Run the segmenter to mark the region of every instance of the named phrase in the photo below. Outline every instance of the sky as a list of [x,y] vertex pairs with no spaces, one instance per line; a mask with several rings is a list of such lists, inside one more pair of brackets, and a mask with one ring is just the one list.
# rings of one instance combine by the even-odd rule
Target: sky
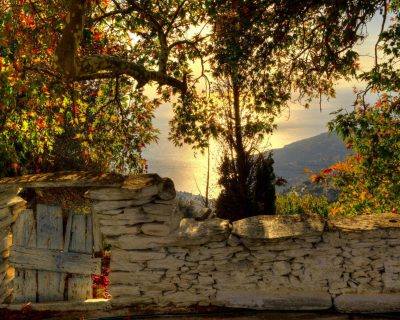
[[[161,176],[171,178],[174,182],[177,190],[189,192],[195,194],[205,194],[205,188],[207,169],[207,156],[194,153],[190,146],[176,147],[168,140],[169,122],[173,114],[170,104],[163,104],[155,113],[154,126],[160,130],[158,143],[153,143],[146,148],[143,155],[148,161],[149,172],[157,173]],[[284,112],[277,120],[278,128],[269,139],[270,148],[280,148],[290,143],[313,136],[327,131],[327,122],[334,117],[331,113],[341,108],[350,108],[354,100],[353,87],[362,88],[364,84],[354,80],[346,81],[341,80],[335,85],[336,97],[332,99],[323,101],[321,111],[318,103],[312,104],[310,109],[305,109],[298,105],[291,105],[290,112]],[[381,22],[381,16],[376,16],[367,26],[368,36],[361,45],[357,46],[357,50],[360,55],[360,66],[363,71],[369,69],[373,63],[374,48]],[[211,157],[211,186],[210,193],[212,197],[218,196],[219,188],[217,184],[218,175],[216,169],[218,162],[218,147],[212,146],[210,151]]]

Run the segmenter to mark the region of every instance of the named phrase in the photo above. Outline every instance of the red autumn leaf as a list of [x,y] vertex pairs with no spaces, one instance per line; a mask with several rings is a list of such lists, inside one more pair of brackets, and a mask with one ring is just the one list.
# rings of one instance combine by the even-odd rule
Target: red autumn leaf
[[50,47],[46,49],[47,54],[52,55],[54,53],[54,49]]
[[61,113],[57,113],[55,116],[55,121],[56,119],[57,124],[62,125],[64,122],[64,117]]
[[22,13],[20,15],[20,21],[23,26],[28,28],[31,29],[35,29],[36,27],[36,25],[34,17],[31,15],[29,15]]
[[71,110],[74,116],[78,114],[79,113],[79,109],[77,105],[75,104],[74,103],[71,107]]
[[97,42],[101,41],[102,37],[102,34],[100,32],[96,31],[94,32],[93,33],[93,39]]
[[43,118],[41,117],[39,117],[36,121],[36,125],[40,131],[41,130],[43,129],[47,126]]

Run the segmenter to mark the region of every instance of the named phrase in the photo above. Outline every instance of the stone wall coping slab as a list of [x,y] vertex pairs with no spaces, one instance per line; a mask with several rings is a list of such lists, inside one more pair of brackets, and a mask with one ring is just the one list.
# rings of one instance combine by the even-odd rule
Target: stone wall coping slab
[[64,172],[59,172],[27,175],[16,177],[8,177],[0,179],[0,192],[12,188],[20,187],[25,188],[44,188],[67,187],[108,187],[125,188],[134,190],[141,189],[148,186],[160,183],[164,180],[156,174],[145,174],[124,176],[116,173],[99,173],[79,171],[66,171]]
[[327,229],[334,231],[352,232],[374,230],[379,229],[396,228],[400,228],[400,215],[396,214],[389,213],[387,214],[365,215],[361,215],[352,217],[342,217],[332,218],[327,221]]
[[334,306],[338,311],[346,313],[379,313],[400,312],[400,293],[394,294],[377,293],[375,294],[344,294],[339,296],[334,299]]
[[324,229],[325,224],[323,220],[320,216],[312,215],[307,216],[293,215],[289,216],[279,215],[276,216],[262,215],[247,218],[233,222],[232,233],[240,237],[254,239],[270,239],[287,238],[299,236],[310,236],[321,235]]

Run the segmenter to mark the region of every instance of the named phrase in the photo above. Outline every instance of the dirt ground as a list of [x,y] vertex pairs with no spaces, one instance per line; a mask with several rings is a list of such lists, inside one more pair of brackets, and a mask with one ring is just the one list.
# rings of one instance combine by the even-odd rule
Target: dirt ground
[[234,311],[205,314],[166,315],[139,315],[134,313],[116,317],[109,317],[105,314],[99,315],[86,315],[77,313],[69,314],[52,314],[25,312],[7,312],[3,310],[0,313],[0,319],[3,320],[84,320],[131,320],[135,319],[160,320],[196,320],[200,319],[211,320],[218,320],[222,319],[227,320],[319,320],[373,320],[400,319],[400,314],[363,315],[349,315],[326,312],[322,313],[314,312],[301,313],[297,312],[256,312]]

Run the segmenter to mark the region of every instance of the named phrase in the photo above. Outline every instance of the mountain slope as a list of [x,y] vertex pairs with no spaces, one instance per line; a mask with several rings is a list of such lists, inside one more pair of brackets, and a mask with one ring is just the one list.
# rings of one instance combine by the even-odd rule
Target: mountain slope
[[288,181],[289,187],[303,182],[308,179],[308,175],[304,171],[305,168],[315,172],[327,167],[336,162],[344,159],[350,152],[339,138],[335,134],[323,133],[316,136],[291,143],[282,148],[273,150],[273,157],[275,162],[274,167],[276,175],[284,178]]

